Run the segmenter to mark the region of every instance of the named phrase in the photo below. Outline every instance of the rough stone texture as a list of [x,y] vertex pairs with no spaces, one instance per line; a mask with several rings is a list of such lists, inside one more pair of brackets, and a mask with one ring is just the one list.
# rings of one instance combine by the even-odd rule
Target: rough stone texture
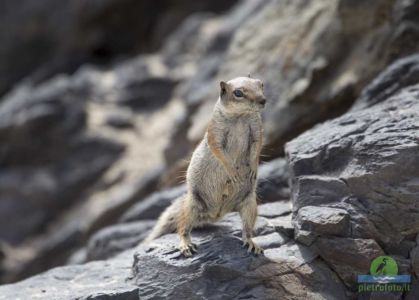
[[383,81],[376,80],[363,93],[358,103],[371,107],[362,109],[357,108],[336,119],[315,127],[287,144],[286,151],[289,164],[292,188],[293,220],[296,229],[295,233],[297,240],[313,245],[325,262],[331,266],[348,286],[355,286],[357,274],[367,274],[370,263],[374,257],[385,253],[399,259],[405,275],[410,273],[408,265],[412,264],[415,270],[416,253],[414,237],[419,233],[417,196],[419,192],[419,172],[417,166],[419,162],[419,85],[405,87],[394,93],[392,89],[387,90],[391,96],[376,101],[366,96],[372,91],[383,98],[389,82],[386,75],[391,74],[405,60],[397,63],[379,76]]
[[[296,215],[301,207],[312,205],[324,205],[340,207],[347,210],[351,218],[351,231],[349,236],[363,238],[375,238],[382,246],[389,246],[393,243],[401,242],[419,231],[417,223],[419,211],[416,204],[419,170],[415,167],[419,162],[418,108],[419,86],[411,86],[382,103],[362,111],[350,113],[319,126],[287,144],[287,151],[292,175],[293,189],[293,205]],[[396,210],[403,218],[394,218]]]
[[296,225],[296,230],[295,239],[301,243],[309,245],[311,240],[317,235],[347,236],[349,232],[349,216],[346,210],[326,207],[306,206],[300,208],[295,219]]
[[327,238],[321,237],[316,240],[314,245],[320,255],[336,272],[343,281],[349,286],[355,286],[357,282],[357,275],[364,274],[369,274],[370,265],[372,260],[376,257],[384,254],[383,250],[380,247],[374,240],[368,239],[333,238]]
[[13,299],[17,300],[34,299],[98,299],[107,299],[134,300],[138,299],[139,287],[128,280],[131,275],[132,253],[127,252],[111,260],[105,261],[92,262],[84,265],[60,267],[41,274],[15,284],[6,285],[0,286],[0,299],[5,300]]
[[[271,220],[259,217],[256,228],[256,241],[266,248],[265,256],[255,256],[247,253],[246,249],[242,248],[240,238],[241,222],[237,212],[229,215],[221,222],[203,229],[193,231],[193,238],[199,248],[199,252],[192,258],[183,258],[177,249],[178,239],[174,234],[165,235],[148,246],[141,246],[136,249],[128,250],[111,259],[74,266],[60,267],[15,284],[0,286],[0,299],[23,299],[39,297],[47,299],[157,299],[163,297],[167,299],[224,299],[252,297],[258,299],[347,299],[351,294],[333,272],[319,259],[317,254],[306,247],[295,243],[281,233],[277,232],[275,227],[270,225]],[[118,230],[114,228],[109,230],[113,234]],[[132,225],[136,223],[129,223],[122,226]]]
[[[155,299],[159,298],[174,299],[290,299],[346,299],[345,288],[337,278],[317,256],[305,247],[291,242],[283,244],[286,240],[274,238],[279,233],[273,233],[273,228],[265,225],[257,238],[267,248],[265,256],[256,257],[247,253],[241,246],[241,242],[236,236],[240,233],[233,229],[240,227],[237,214],[232,214],[222,223],[211,228],[193,232],[193,238],[198,246],[198,253],[191,258],[184,259],[176,248],[178,241],[173,235],[167,235],[157,240],[151,246],[138,250],[134,256],[134,280],[140,288],[139,295],[140,299]],[[232,227],[222,225],[228,222]],[[259,220],[259,225],[266,222]],[[155,273],[157,267],[161,272]]]

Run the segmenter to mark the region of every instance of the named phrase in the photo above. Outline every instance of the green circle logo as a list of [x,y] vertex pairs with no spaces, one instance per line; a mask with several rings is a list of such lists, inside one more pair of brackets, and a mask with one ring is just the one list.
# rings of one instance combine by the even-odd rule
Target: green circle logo
[[379,256],[372,261],[370,268],[370,274],[374,276],[394,276],[398,274],[398,267],[396,262],[392,257],[386,256]]

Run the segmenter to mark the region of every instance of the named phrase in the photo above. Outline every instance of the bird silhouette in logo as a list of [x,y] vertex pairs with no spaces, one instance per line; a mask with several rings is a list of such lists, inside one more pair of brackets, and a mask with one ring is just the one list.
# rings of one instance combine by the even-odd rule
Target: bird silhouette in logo
[[375,271],[376,275],[387,275],[386,268],[387,260],[388,260],[387,258],[383,258],[381,263],[378,266]]

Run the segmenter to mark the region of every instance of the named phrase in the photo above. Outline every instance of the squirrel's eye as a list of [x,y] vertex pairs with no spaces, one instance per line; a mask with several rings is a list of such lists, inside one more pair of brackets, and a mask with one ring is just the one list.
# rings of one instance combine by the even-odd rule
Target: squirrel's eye
[[233,94],[235,95],[233,96],[239,97],[243,97],[243,92],[239,90],[234,90]]

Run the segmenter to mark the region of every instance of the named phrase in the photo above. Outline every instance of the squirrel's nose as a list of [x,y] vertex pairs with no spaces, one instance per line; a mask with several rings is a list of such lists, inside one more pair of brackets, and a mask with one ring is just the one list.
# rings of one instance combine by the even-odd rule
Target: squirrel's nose
[[260,104],[265,105],[266,101],[265,97],[264,99],[263,97],[259,102]]

